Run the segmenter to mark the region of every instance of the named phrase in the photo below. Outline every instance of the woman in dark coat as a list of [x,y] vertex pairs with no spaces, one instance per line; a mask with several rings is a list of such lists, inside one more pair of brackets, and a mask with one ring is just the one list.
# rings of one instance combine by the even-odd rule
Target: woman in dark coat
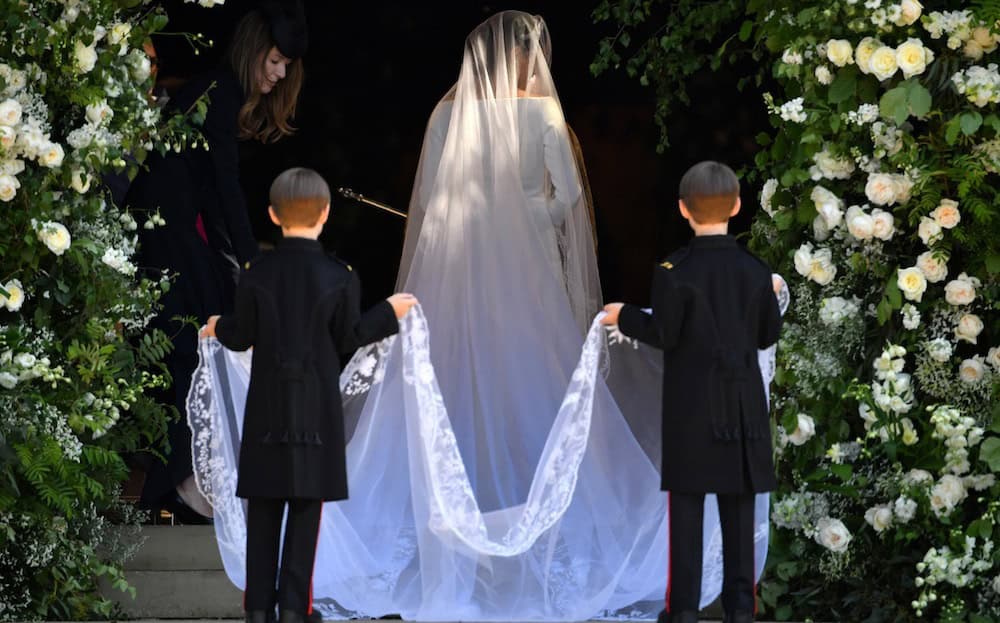
[[184,402],[197,361],[196,329],[177,320],[191,316],[204,323],[210,315],[230,310],[238,271],[258,253],[239,179],[238,140],[273,142],[294,131],[289,122],[294,113],[303,77],[302,58],[306,44],[306,28],[301,6],[273,3],[267,3],[247,14],[238,24],[223,67],[192,78],[170,99],[169,108],[185,112],[206,92],[211,102],[201,131],[209,147],[193,146],[178,153],[151,156],[130,189],[125,203],[136,213],[146,213],[147,218],[158,211],[166,225],[140,231],[139,263],[154,280],[165,270],[173,278],[170,289],[161,300],[162,310],[150,326],[164,330],[172,339],[175,348],[166,360],[173,382],[164,399],[177,407],[182,417],[169,425],[170,449],[165,463],[156,460],[148,471],[139,506],[146,508],[171,510],[180,521],[195,522],[212,512],[193,486],[190,433],[184,414]]

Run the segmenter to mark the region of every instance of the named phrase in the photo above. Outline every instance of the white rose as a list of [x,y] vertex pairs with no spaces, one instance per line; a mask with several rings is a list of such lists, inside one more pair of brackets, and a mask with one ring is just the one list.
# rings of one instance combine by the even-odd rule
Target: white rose
[[915,266],[903,269],[898,269],[897,274],[897,285],[907,300],[920,302],[923,294],[926,290],[927,286],[927,281],[920,269]]
[[2,173],[4,174],[0,174],[0,201],[7,202],[11,201],[16,196],[20,183],[17,178],[12,175]]
[[937,362],[947,362],[951,357],[953,350],[951,343],[944,338],[936,338],[926,343],[926,348],[930,357]]
[[831,84],[833,80],[833,76],[829,68],[825,65],[821,65],[816,67],[814,74],[817,80],[820,84],[827,85]]
[[832,63],[838,67],[843,67],[854,62],[853,53],[853,47],[849,41],[841,39],[827,41],[826,51],[827,57]]
[[77,168],[72,172],[71,183],[71,187],[79,193],[82,194],[88,192],[91,182],[91,176],[81,169]]
[[794,445],[799,446],[803,445],[807,441],[815,435],[815,424],[813,418],[803,413],[797,414],[797,427],[792,433],[788,435],[788,440]]
[[854,237],[859,240],[869,240],[873,237],[875,226],[873,218],[867,214],[858,206],[851,206],[847,212],[846,218],[848,231]]
[[840,226],[843,219],[843,201],[833,193],[822,186],[816,185],[811,193],[810,198],[814,203],[817,213],[822,216],[828,228],[832,230]]
[[963,52],[966,57],[974,61],[981,60],[984,54],[983,48],[973,39],[969,39],[964,45]]
[[5,297],[0,293],[0,298],[4,307],[10,311],[15,312],[21,308],[25,299],[23,288],[19,280],[14,279],[7,282],[3,287],[9,295]]
[[988,354],[986,360],[996,371],[1000,372],[1000,347],[993,347],[989,349]]
[[124,43],[121,47],[121,51],[120,54],[124,54],[127,49],[127,39],[131,33],[132,24],[126,23],[118,23],[113,25],[108,36],[109,43],[116,45]]
[[794,255],[794,263],[796,270],[801,276],[806,277],[810,274],[812,262],[812,246],[808,243],[803,243],[796,251]]
[[897,202],[897,193],[899,189],[898,185],[891,175],[881,173],[877,173],[869,176],[865,189],[866,197],[873,203],[877,205],[888,205]]
[[4,174],[12,176],[18,175],[25,170],[25,166],[23,160],[17,159],[7,159],[3,160],[0,160],[0,174]]
[[900,27],[912,25],[920,18],[923,8],[919,1],[915,0],[903,0],[900,4],[900,14],[895,24]]
[[992,34],[989,28],[982,26],[973,29],[971,34],[973,39],[978,43],[985,53],[991,53],[997,49],[997,40],[996,36]]
[[22,110],[21,104],[16,100],[10,98],[0,102],[0,125],[12,127],[17,125],[21,122]]
[[920,485],[932,481],[933,477],[928,471],[921,469],[911,469],[903,478],[904,484],[911,486]]
[[949,282],[945,287],[945,297],[947,302],[954,306],[967,305],[972,303],[976,297],[976,284],[972,281],[968,279],[966,274],[962,273],[958,278]]
[[974,358],[963,360],[959,367],[959,378],[964,382],[968,384],[977,384],[984,378],[986,370],[983,364],[978,360]]
[[74,52],[75,66],[79,73],[88,73],[95,67],[98,56],[96,51],[93,45],[87,46],[78,40],[75,44]]
[[953,475],[949,474],[941,477],[937,484],[932,488],[930,496],[930,506],[938,516],[946,515],[965,499],[967,495],[966,489],[961,479]]
[[926,70],[927,62],[924,46],[920,40],[911,38],[896,48],[896,63],[906,79],[916,75],[922,74]]
[[864,517],[866,522],[874,529],[876,533],[880,533],[887,529],[892,523],[893,517],[893,513],[888,505],[882,504],[868,509],[865,513]]
[[907,175],[891,175],[892,179],[896,186],[896,201],[899,203],[904,203],[909,201],[914,183]]
[[100,101],[86,106],[86,117],[91,124],[100,125],[106,121],[110,120],[114,114],[106,99]]
[[18,383],[17,377],[12,374],[8,372],[0,372],[0,385],[4,388],[9,390],[14,388]]
[[901,496],[896,499],[893,505],[894,516],[902,523],[907,523],[914,518],[918,506],[916,501],[904,496]]
[[837,553],[841,553],[846,551],[851,540],[852,536],[843,523],[838,519],[827,517],[823,517],[818,521],[816,526],[817,530],[815,540],[821,545],[831,551]]
[[934,219],[927,217],[922,217],[918,229],[918,235],[925,245],[930,246],[942,239],[943,235],[941,227]]
[[17,136],[16,130],[12,127],[4,125],[0,125],[0,148],[6,150],[11,148],[15,143]]
[[822,242],[828,239],[830,235],[830,227],[824,219],[822,215],[817,215],[812,222],[813,234],[816,241]]
[[893,237],[894,231],[894,218],[891,213],[876,207],[871,213],[873,224],[873,236],[881,240],[888,241]]
[[919,255],[916,262],[916,266],[920,269],[929,282],[934,283],[942,281],[947,277],[948,270],[946,261],[932,251],[926,251]]
[[809,276],[814,282],[822,286],[828,285],[836,277],[837,269],[832,260],[832,255],[830,249],[821,249],[812,254]]
[[59,223],[50,221],[42,224],[38,230],[38,237],[54,254],[61,255],[71,246],[71,236],[65,226]]
[[958,202],[950,199],[942,199],[937,208],[931,212],[930,216],[937,224],[946,229],[953,229],[961,220],[961,215],[958,209]]
[[61,144],[50,142],[44,145],[38,156],[38,162],[43,166],[50,168],[56,168],[62,165],[64,157],[64,151]]
[[962,315],[955,330],[956,338],[976,345],[978,336],[984,328],[984,324],[980,317],[974,314],[966,314]]
[[13,362],[23,368],[31,368],[37,363],[37,358],[33,355],[29,353],[20,353],[13,357]]
[[801,65],[803,61],[802,54],[789,48],[785,50],[782,55],[782,62],[786,64],[793,65]]
[[130,54],[129,64],[131,69],[131,73],[134,80],[138,82],[144,82],[149,78],[151,71],[151,64],[149,58],[142,52],[138,50],[133,50]]
[[867,74],[871,73],[870,64],[871,57],[875,50],[885,46],[879,41],[871,37],[865,37],[858,45],[855,51],[855,60],[858,67],[863,73]]
[[896,73],[898,66],[895,49],[887,46],[882,46],[873,52],[870,57],[869,62],[870,73],[874,74],[878,80],[884,81],[891,77]]

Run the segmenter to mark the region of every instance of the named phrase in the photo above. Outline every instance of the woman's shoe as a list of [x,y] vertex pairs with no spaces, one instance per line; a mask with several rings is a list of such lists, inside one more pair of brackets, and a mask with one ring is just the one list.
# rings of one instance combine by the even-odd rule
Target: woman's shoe
[[213,525],[213,520],[200,514],[185,503],[175,491],[170,491],[161,501],[160,507],[171,513],[174,517],[175,522],[184,525]]

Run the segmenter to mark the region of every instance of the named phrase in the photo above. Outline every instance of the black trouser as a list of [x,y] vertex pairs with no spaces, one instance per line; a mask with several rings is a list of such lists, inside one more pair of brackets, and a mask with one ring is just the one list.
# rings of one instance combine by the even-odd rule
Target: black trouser
[[[668,612],[698,611],[702,579],[704,493],[670,493],[668,499],[669,546],[668,577],[666,608]],[[723,545],[723,573],[722,604],[726,614],[741,611],[755,612],[754,551],[754,493],[729,495],[717,495]]]
[[[312,578],[323,502],[319,500],[250,498],[248,504],[246,587],[244,605],[246,611],[272,611],[277,603],[279,610],[307,615],[312,613]],[[280,541],[282,520],[286,503],[288,507],[288,518],[283,542]],[[279,578],[279,546],[281,544],[281,561]]]

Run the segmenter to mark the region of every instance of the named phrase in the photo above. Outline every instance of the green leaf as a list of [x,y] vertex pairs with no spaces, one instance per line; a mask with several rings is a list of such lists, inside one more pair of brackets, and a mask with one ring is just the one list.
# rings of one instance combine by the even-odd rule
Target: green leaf
[[909,113],[907,101],[907,93],[904,87],[900,86],[886,92],[882,97],[879,104],[880,114],[885,118],[893,120],[897,125],[902,124],[907,118]]
[[957,140],[961,127],[959,117],[955,117],[945,124],[945,138],[949,145],[953,145]]
[[980,448],[980,452],[979,459],[988,465],[993,472],[1000,472],[1000,438],[996,437],[990,437],[983,442]]
[[985,264],[988,271],[991,275],[995,275],[1000,273],[1000,254],[989,254],[985,259]]
[[837,476],[844,482],[847,482],[851,477],[853,473],[853,469],[851,465],[847,464],[832,464],[830,467],[830,471]]
[[748,41],[752,33],[754,24],[752,20],[745,20],[741,26],[739,33],[739,39],[744,42]]
[[963,113],[959,118],[962,132],[967,136],[973,135],[982,126],[983,118],[980,113],[974,111]]
[[909,85],[907,94],[908,112],[914,116],[919,118],[923,118],[930,112],[932,105],[932,97],[930,91],[914,79],[906,82]]
[[857,74],[853,67],[838,72],[836,77],[829,87],[828,102],[835,104],[848,100],[855,95],[857,83]]
[[902,294],[899,288],[896,275],[891,275],[887,284],[885,294],[893,309],[898,309],[902,307]]

